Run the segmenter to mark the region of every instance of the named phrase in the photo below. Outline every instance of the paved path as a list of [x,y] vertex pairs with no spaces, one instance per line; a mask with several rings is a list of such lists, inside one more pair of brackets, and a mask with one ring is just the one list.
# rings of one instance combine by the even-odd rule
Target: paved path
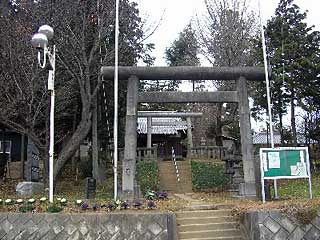
[[196,210],[209,210],[224,209],[232,207],[232,205],[228,204],[220,203],[222,204],[211,204],[201,200],[192,198],[192,193],[175,193],[174,196],[183,200],[187,201],[188,203],[184,208],[184,210],[191,210],[189,211]]

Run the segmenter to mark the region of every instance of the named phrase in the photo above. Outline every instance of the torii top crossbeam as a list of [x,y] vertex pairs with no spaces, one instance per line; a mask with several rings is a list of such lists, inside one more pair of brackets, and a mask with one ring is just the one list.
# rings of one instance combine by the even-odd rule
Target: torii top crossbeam
[[[264,80],[265,75],[264,68],[258,67],[204,67],[188,66],[166,67],[156,67],[134,66],[119,66],[119,80],[127,80],[131,76],[136,76],[140,80],[235,80],[242,76],[243,77],[248,80],[256,81],[260,81]],[[105,66],[101,68],[101,73],[106,80],[112,80],[114,75],[114,67],[109,66]]]
[[176,112],[158,111],[138,111],[138,117],[167,117],[202,117],[203,113],[197,112]]

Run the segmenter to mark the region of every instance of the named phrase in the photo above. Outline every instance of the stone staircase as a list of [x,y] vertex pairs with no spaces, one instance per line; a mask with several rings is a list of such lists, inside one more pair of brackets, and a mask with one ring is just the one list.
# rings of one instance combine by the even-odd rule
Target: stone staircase
[[231,210],[227,209],[220,209],[216,210],[202,210],[186,211],[176,212],[178,229],[178,239],[181,240],[187,239],[190,240],[245,240],[242,236],[241,230],[238,227],[238,223],[236,219],[231,215]]
[[171,192],[183,192],[187,193],[188,192],[192,192],[192,182],[191,165],[190,161],[186,160],[187,161],[177,161],[177,164],[180,177],[180,182],[177,181],[177,179],[175,167],[173,162],[171,161],[164,161],[158,162],[158,166],[160,179],[160,189],[164,191]]

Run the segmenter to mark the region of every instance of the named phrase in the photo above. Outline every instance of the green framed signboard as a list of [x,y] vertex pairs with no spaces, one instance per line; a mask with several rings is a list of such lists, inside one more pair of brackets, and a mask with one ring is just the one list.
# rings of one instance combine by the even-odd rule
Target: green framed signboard
[[310,165],[309,156],[307,147],[281,147],[277,148],[260,148],[260,166],[261,174],[262,194],[263,202],[265,202],[264,181],[265,180],[271,179],[275,180],[280,179],[290,179],[305,178],[309,180],[309,188],[310,198],[312,198],[311,180]]

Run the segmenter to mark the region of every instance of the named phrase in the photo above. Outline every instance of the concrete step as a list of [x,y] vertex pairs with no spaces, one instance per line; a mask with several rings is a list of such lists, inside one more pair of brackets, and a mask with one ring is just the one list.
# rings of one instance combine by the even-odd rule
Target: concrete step
[[177,188],[182,189],[192,189],[192,188],[191,184],[177,184],[171,183],[169,184],[160,184],[160,188],[166,188],[175,189],[173,188],[179,189]]
[[176,212],[177,218],[198,218],[203,217],[201,218],[210,217],[216,217],[227,216],[231,216],[231,210],[226,209],[222,209],[220,210],[204,210],[190,211],[186,211]]
[[[178,182],[177,177],[160,177],[159,180],[160,178],[160,183],[163,182]],[[192,179],[189,177],[183,176],[179,176],[180,182],[181,183],[192,183]]]
[[235,219],[231,216],[222,216],[218,217],[205,217],[207,218],[199,217],[195,217],[181,218],[177,218],[177,222],[179,225],[183,225],[200,224],[217,223],[233,222],[234,220]]
[[[174,165],[173,161],[166,161],[164,162],[158,162],[159,167],[160,166],[163,166]],[[177,165],[182,165],[180,166],[185,165],[191,165],[191,163],[187,161],[177,161],[177,163],[176,161]]]
[[[160,180],[160,182],[177,182],[178,180],[177,181],[177,176],[171,176],[165,177],[167,176],[163,176],[159,178]],[[179,175],[180,182],[184,182],[182,181],[188,182],[192,182],[192,181],[191,177],[186,176],[182,175]]]
[[160,190],[168,192],[179,193],[189,193],[193,192],[192,189],[193,188],[186,187],[182,188],[178,187],[160,187]]
[[192,238],[187,240],[246,240],[243,237],[239,236],[235,237],[233,236],[231,237],[212,237],[214,238],[210,237],[212,238],[208,237],[207,239],[207,237],[203,238]]
[[177,162],[178,166],[178,169],[180,181],[179,183],[177,180],[176,170],[173,162],[169,161],[170,162],[159,162],[158,165],[159,169],[160,187],[161,190],[173,192],[192,192],[192,176],[191,171],[190,162]]
[[[176,174],[176,170],[174,169],[170,170],[159,170],[160,175],[161,174],[165,174],[170,175]],[[189,174],[191,175],[192,173],[190,169],[180,169],[178,170],[179,174]]]
[[181,232],[178,234],[180,240],[185,239],[200,238],[204,238],[231,237],[236,237],[241,236],[241,231],[238,229],[224,229],[222,230],[215,230],[197,231],[189,231]]
[[[159,177],[162,178],[172,178],[176,177],[176,172],[160,172],[159,170]],[[182,171],[180,172],[180,171],[178,172],[180,176],[181,176],[189,177],[191,180],[192,176],[192,175],[190,171]]]
[[[160,174],[159,174],[161,178],[169,178],[176,177],[176,172],[160,172]],[[192,175],[190,171],[182,171],[180,172],[179,170],[179,175],[181,176],[190,177],[191,179]]]
[[167,190],[174,191],[176,190],[177,192],[181,192],[181,190],[188,190],[185,192],[192,192],[192,187],[188,186],[169,185],[161,186],[160,184],[160,189],[164,191]]
[[[170,172],[158,172],[160,173],[159,176],[163,178],[174,177],[178,176],[176,175],[178,174],[174,171]],[[192,176],[191,172],[189,171],[179,171],[179,175],[182,176],[187,176],[191,178]]]
[[[175,172],[176,170],[175,166],[171,165],[173,166],[168,167],[170,166],[166,167],[161,167],[157,168],[160,170],[158,171],[167,172]],[[178,166],[178,171],[186,171],[190,172],[188,171],[192,172],[191,171],[190,167],[184,167]]]
[[[161,179],[160,177],[160,185],[161,183],[170,184],[170,183],[174,184],[178,183],[178,182],[177,178],[173,179]],[[192,183],[191,179],[180,177],[179,185],[180,184],[192,184]]]
[[[160,179],[160,182],[178,182],[177,178],[176,176],[173,176],[169,177],[162,177],[158,178]],[[179,180],[180,178],[179,182],[182,183],[191,183],[192,181],[193,180],[189,177],[182,175],[183,176],[179,176]]]
[[169,182],[164,182],[160,183],[160,186],[167,186],[169,187],[178,186],[182,187],[187,186],[191,186],[192,188],[192,186],[191,182],[187,182],[181,181],[182,182],[172,181],[167,181]]
[[[204,204],[197,205],[193,205],[184,207],[183,210],[184,211],[196,211],[207,210],[205,211],[214,210],[219,210],[232,209],[233,207],[233,205],[227,204],[210,204],[202,203]],[[179,195],[175,195],[178,196],[179,198]]]
[[190,189],[191,191],[192,187],[190,184],[175,184],[171,183],[169,184],[160,184],[160,188],[163,189],[167,188],[168,190],[168,188],[171,189]]
[[194,231],[199,231],[214,230],[233,229],[237,229],[237,222],[225,222],[221,223],[216,223],[198,224],[178,225],[178,231],[181,232],[185,232],[190,230],[191,229]]
[[[171,162],[166,162],[158,163],[158,166],[173,166],[174,164],[174,163],[170,161]],[[180,166],[189,166],[192,165],[188,162],[177,162],[177,165]]]

